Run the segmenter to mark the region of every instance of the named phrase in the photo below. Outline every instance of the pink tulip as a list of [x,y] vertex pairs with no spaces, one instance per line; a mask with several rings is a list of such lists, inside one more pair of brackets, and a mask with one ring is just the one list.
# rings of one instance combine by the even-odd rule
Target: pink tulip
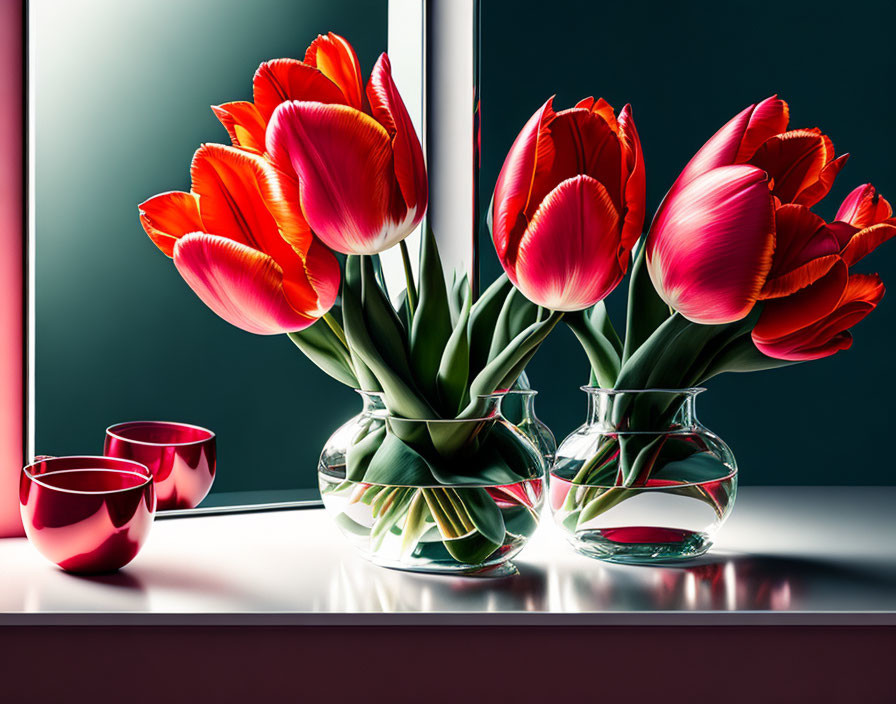
[[730,322],[746,317],[758,298],[771,267],[775,241],[773,211],[766,173],[750,165],[718,167],[691,179],[664,203],[653,223],[646,245],[646,260],[651,280],[663,300],[689,320],[706,324]]
[[492,217],[492,236],[500,261],[510,280],[529,300],[553,310],[568,311],[585,309],[607,296],[621,280],[627,270],[631,249],[641,233],[645,209],[645,175],[640,143],[629,105],[616,117],[612,107],[604,101],[587,98],[568,111],[554,112],[551,99],[530,118],[510,149],[496,184]]
[[313,231],[330,249],[347,254],[373,254],[385,250],[409,235],[420,222],[425,212],[428,194],[426,173],[421,145],[392,78],[389,59],[384,53],[376,63],[364,95],[355,62],[339,62],[338,56],[344,56],[347,43],[328,54],[316,53],[317,67],[339,82],[343,99],[339,102],[314,99],[288,100],[274,110],[267,127],[265,145],[270,157],[278,167],[296,175],[299,181],[302,212]]
[[[773,96],[742,111],[721,128],[690,160],[661,204],[648,235],[646,252],[650,277],[662,299],[688,319],[705,324],[734,322],[747,316],[758,301],[789,296],[819,280],[832,269],[840,253],[834,232],[813,235],[813,230],[789,225],[789,221],[800,216],[792,208],[808,209],[828,193],[847,156],[835,157],[831,140],[817,128],[786,131],[790,110],[785,102]],[[734,192],[725,189],[726,168],[754,169],[764,174],[768,199],[761,198],[758,190]],[[706,208],[711,205],[715,227],[706,227]],[[746,201],[756,204],[757,212],[745,212]],[[776,233],[775,220],[787,225]],[[851,246],[857,247],[867,240],[861,239]]]

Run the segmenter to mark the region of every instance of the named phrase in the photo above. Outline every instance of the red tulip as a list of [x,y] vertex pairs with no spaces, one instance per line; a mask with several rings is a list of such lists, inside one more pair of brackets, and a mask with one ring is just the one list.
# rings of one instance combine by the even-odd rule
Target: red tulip
[[[411,233],[423,217],[427,205],[428,189],[422,149],[406,109],[392,79],[389,58],[383,53],[374,67],[363,100],[360,73],[341,64],[340,86],[348,104],[308,99],[288,101],[280,104],[271,117],[266,136],[266,148],[275,164],[296,174],[300,183],[302,211],[314,232],[331,249],[348,254],[373,254],[389,248]],[[327,68],[335,73],[335,62],[327,53]],[[319,51],[316,60],[320,66],[324,60]]]
[[[646,253],[649,273],[657,291],[666,302],[693,322],[710,324],[734,322],[747,316],[759,300],[788,296],[816,282],[833,268],[840,250],[835,232],[813,236],[809,225],[797,227],[790,220],[812,216],[807,209],[828,193],[838,172],[845,163],[846,155],[835,159],[830,139],[815,128],[786,131],[790,110],[785,102],[774,96],[744,110],[722,127],[696,154],[681,173],[658,210],[648,236]],[[734,165],[763,172],[771,195],[766,204],[756,190],[730,192],[724,188],[726,170]],[[714,227],[707,227],[705,210],[711,206]],[[759,211],[745,213],[753,207],[754,202]]]
[[506,158],[495,188],[492,216],[492,236],[500,261],[511,280],[529,300],[551,309],[565,311],[586,309],[609,294],[626,273],[632,247],[641,233],[645,209],[645,169],[638,136],[628,104],[616,119],[613,108],[603,100],[586,99],[571,109],[554,112],[551,99],[531,117],[514,142]]
[[761,169],[747,165],[718,167],[692,179],[664,203],[653,222],[646,244],[646,263],[654,286],[664,300],[687,319],[704,324],[731,322],[746,317],[760,296],[763,284],[771,268],[775,241],[773,211],[767,176]]
[[696,177],[716,167],[737,164],[752,164],[769,173],[769,185],[774,195],[780,203],[796,203],[810,206],[816,204],[829,192],[836,176],[846,162],[848,154],[835,158],[832,141],[817,128],[788,130],[789,108],[785,101],[773,96],[755,105],[748,107],[729,121],[699,150],[684,169],[671,190],[670,195]]
[[[783,268],[814,269],[788,285],[767,286],[765,303],[759,321],[751,334],[757,348],[769,357],[797,361],[821,358],[851,347],[852,339],[849,329],[872,311],[884,294],[884,287],[878,275],[850,274],[849,268],[886,240],[896,236],[896,223],[891,219],[892,211],[887,201],[879,197],[869,183],[854,190],[841,205],[835,221],[829,224],[800,205],[782,206],[776,214],[778,240],[788,247],[780,256],[791,260]],[[776,263],[780,254],[776,250]]]
[[331,32],[326,36],[320,36],[308,47],[303,61],[292,59],[279,59],[265,62],[260,65],[253,79],[253,102],[237,101],[211,107],[215,114],[227,130],[234,146],[261,152],[265,150],[265,130],[273,112],[284,101],[303,100],[346,105],[361,109],[362,101],[360,90],[361,73],[358,60],[352,47],[343,37]]
[[274,334],[300,330],[312,324],[334,304],[341,275],[336,257],[313,236],[298,208],[298,183],[281,173],[261,156],[236,148],[208,143],[196,152],[191,167],[192,183],[191,192],[167,192],[151,198],[140,205],[140,221],[153,242],[168,256],[191,288],[214,312],[230,323],[254,334]]

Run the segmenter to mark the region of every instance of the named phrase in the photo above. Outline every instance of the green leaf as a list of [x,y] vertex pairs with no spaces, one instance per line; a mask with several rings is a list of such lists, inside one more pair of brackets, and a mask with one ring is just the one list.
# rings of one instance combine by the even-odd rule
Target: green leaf
[[684,459],[666,463],[660,471],[652,473],[653,478],[664,478],[685,483],[699,483],[721,479],[730,474],[731,469],[710,452],[697,452]]
[[395,486],[428,486],[436,483],[431,466],[424,457],[396,436],[390,433],[386,433],[385,437],[371,459],[363,479],[364,483]]
[[[564,317],[564,321],[573,332],[583,347],[589,360],[591,370],[600,386],[604,388],[613,388],[620,370],[620,356],[612,341],[606,337],[599,327],[600,321],[596,323],[582,312],[568,314]],[[597,305],[602,306],[603,302]]]
[[350,355],[346,347],[330,328],[325,321],[319,320],[312,325],[299,332],[288,333],[288,337],[303,353],[312,362],[330,376],[340,382],[352,388],[358,388],[358,381],[355,375]]
[[370,534],[370,530],[366,527],[358,523],[344,513],[340,513],[336,518],[335,521],[342,530],[348,533],[364,537],[368,536]]
[[476,528],[486,539],[498,545],[503,544],[505,537],[505,525],[501,511],[494,500],[483,487],[459,488],[453,489]]
[[443,540],[443,544],[448,553],[459,563],[473,566],[481,564],[489,558],[502,545],[488,539],[477,531],[463,537]]
[[636,351],[671,314],[668,306],[658,295],[650,279],[646,264],[645,243],[647,235],[642,235],[638,252],[634,258],[629,284],[625,342],[622,358],[624,364]]
[[427,519],[429,512],[422,490],[417,489],[414,494],[410,504],[402,533],[401,554],[405,556],[410,555],[413,551],[416,545],[427,530]]
[[479,373],[487,363],[493,334],[505,300],[513,288],[506,274],[502,274],[496,281],[492,283],[471,308],[469,325],[470,329],[470,372],[472,376]]
[[467,385],[469,369],[469,353],[468,322],[471,304],[471,291],[467,289],[460,315],[453,331],[445,347],[441,360],[437,376],[438,393],[441,409],[446,417],[453,417],[459,410],[464,397]]
[[[411,364],[416,382],[426,399],[437,399],[437,376],[443,351],[452,333],[447,293],[443,270],[436,243],[431,228],[426,227],[422,233],[419,272],[419,298],[412,325],[410,340]],[[417,417],[428,417],[422,414]]]
[[379,550],[386,536],[392,531],[405,515],[413,498],[419,490],[403,487],[395,490],[391,495],[391,502],[382,512],[371,531],[372,546],[373,550]]
[[474,412],[476,396],[493,393],[512,371],[518,376],[522,369],[517,370],[519,364],[529,353],[533,353],[562,317],[563,312],[553,312],[547,319],[532,324],[513,339],[472,381],[470,387],[470,404],[464,412]]
[[537,320],[539,308],[514,287],[508,292],[491,333],[491,343],[488,355],[488,361],[494,360],[508,345],[517,335]]
[[375,377],[384,394],[387,406],[392,413],[407,417],[431,417],[434,411],[382,357],[373,342],[365,324],[359,292],[361,274],[359,257],[350,254],[346,261],[346,271],[343,286],[343,314],[345,331],[349,348],[356,357],[368,367]]
[[695,383],[700,383],[712,377],[725,372],[745,372],[760,371],[790,366],[800,362],[784,360],[768,357],[757,349],[748,333],[735,339],[725,347],[714,357],[701,376]]
[[414,384],[408,358],[406,331],[386,295],[378,283],[375,270],[373,257],[360,256],[361,282],[361,305],[367,329],[374,344],[385,362],[411,386]]
[[384,425],[381,425],[348,446],[346,453],[346,479],[357,482],[362,480],[375,453],[385,438],[386,430]]
[[604,301],[600,301],[584,313],[590,327],[604,336],[611,344],[621,361],[624,347],[623,343],[620,339],[611,320]]

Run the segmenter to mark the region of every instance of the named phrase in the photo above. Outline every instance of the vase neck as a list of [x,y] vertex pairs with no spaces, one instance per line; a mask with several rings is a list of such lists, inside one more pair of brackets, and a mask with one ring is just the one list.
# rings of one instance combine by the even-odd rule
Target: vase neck
[[695,397],[704,390],[698,388],[686,389],[615,390],[591,387],[582,387],[588,397],[588,409],[587,424],[592,425],[599,425],[608,430],[636,432],[663,432],[671,429],[698,425],[695,407]]
[[388,410],[385,403],[382,392],[375,392],[360,390],[356,390],[361,397],[363,402],[362,413],[366,415],[375,415],[384,416],[388,415]]

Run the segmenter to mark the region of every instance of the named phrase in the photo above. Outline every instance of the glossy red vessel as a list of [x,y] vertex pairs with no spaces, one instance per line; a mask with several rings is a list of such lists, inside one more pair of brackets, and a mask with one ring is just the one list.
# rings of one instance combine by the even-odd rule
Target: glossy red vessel
[[42,555],[65,570],[81,573],[96,573],[114,571],[129,563],[137,554],[147,538],[155,512],[155,496],[151,472],[147,467],[132,461],[105,457],[77,456],[43,459],[25,467],[20,477],[19,500],[22,520],[27,537]]
[[216,453],[215,434],[207,429],[183,423],[156,421],[132,421],[111,426],[106,431],[104,456],[133,460],[147,466],[153,475],[159,510],[192,508],[197,506],[208,493],[214,480],[216,465]]

